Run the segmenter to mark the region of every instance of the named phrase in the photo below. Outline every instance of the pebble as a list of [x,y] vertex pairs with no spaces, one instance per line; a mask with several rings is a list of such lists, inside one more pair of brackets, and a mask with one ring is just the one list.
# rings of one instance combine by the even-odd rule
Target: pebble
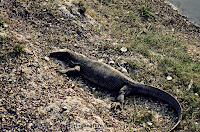
[[25,73],[25,69],[22,69],[21,72],[24,73]]
[[71,88],[75,88],[75,84],[73,82],[71,85]]
[[154,124],[150,122],[147,122],[148,127],[149,126],[152,126]]
[[109,61],[109,65],[114,65],[116,63],[113,61]]
[[79,46],[77,44],[73,44],[75,45],[73,46],[77,48]]
[[4,23],[3,26],[4,28],[8,28],[10,26],[8,24]]
[[173,79],[172,78],[171,76],[167,76],[167,80],[169,81]]
[[112,46],[115,46],[113,47],[118,46],[118,43],[114,43],[116,42],[112,43]]
[[45,56],[44,58],[46,61],[50,61],[49,57]]
[[119,50],[122,52],[126,52],[127,50],[127,48],[125,47],[123,47]]
[[95,86],[93,89],[92,87],[92,91],[95,91],[96,90]]
[[28,127],[30,130],[33,125],[33,123],[29,123]]
[[13,94],[13,90],[12,90],[8,93]]
[[144,123],[141,124],[142,127],[146,127],[146,124]]
[[127,63],[126,61],[122,60],[120,60],[120,65],[123,65]]
[[33,55],[33,52],[26,48],[23,49],[27,54],[32,55]]
[[7,34],[5,33],[0,33],[0,37],[4,37],[3,38],[7,36]]
[[63,109],[61,110],[66,111],[68,108],[69,107],[65,106],[61,108]]

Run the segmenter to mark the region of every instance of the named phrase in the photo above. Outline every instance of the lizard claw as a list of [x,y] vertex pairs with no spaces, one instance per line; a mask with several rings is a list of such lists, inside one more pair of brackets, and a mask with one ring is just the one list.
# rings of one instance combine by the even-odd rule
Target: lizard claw
[[118,102],[113,102],[111,105],[111,109],[112,111],[116,111],[118,108],[121,112],[122,108],[122,107],[120,103]]
[[66,70],[58,69],[60,68],[55,68],[54,70],[59,73],[62,74],[63,74],[67,71]]

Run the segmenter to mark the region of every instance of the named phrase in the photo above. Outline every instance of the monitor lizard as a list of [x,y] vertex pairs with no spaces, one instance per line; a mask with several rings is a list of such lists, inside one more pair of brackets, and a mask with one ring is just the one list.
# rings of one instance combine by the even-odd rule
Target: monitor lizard
[[179,123],[181,119],[182,116],[181,107],[177,100],[171,95],[164,91],[160,89],[145,85],[135,81],[126,75],[114,68],[102,62],[90,59],[82,54],[76,53],[68,49],[63,49],[56,52],[54,52],[50,53],[50,57],[53,57],[62,60],[66,62],[71,62],[75,67],[60,71],[62,73],[70,74],[74,74],[79,72],[82,76],[94,83],[98,85],[107,89],[118,91],[119,91],[119,94],[117,98],[116,98],[118,103],[115,104],[117,105],[122,104],[124,100],[124,96],[126,96],[131,93],[137,94],[141,94],[154,97],[162,100],[170,104],[174,107],[178,114],[178,120],[174,126],[172,127],[170,131],[174,129]]

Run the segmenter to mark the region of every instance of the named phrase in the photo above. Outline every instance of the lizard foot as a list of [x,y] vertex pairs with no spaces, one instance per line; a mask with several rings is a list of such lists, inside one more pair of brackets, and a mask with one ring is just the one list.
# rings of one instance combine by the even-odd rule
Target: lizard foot
[[113,102],[111,105],[111,111],[115,111],[119,109],[121,112],[122,108],[122,107],[120,103],[118,102]]
[[66,72],[66,70],[60,69],[55,69],[55,71],[61,74],[65,74]]
[[56,71],[62,74],[66,74],[70,75],[77,74],[80,72],[80,66],[75,66],[74,68],[62,69],[55,69]]

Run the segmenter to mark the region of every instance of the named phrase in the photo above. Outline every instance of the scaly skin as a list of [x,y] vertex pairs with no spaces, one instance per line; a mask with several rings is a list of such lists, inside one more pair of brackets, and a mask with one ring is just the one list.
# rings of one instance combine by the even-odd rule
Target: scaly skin
[[92,60],[81,54],[79,54],[67,49],[66,49],[56,52],[50,53],[50,56],[68,62],[70,61],[74,63],[79,65],[74,68],[69,70],[64,71],[66,74],[71,73],[80,72],[81,75],[92,82],[96,84],[105,88],[117,91],[119,91],[119,96],[117,97],[117,101],[121,103],[124,101],[124,96],[126,96],[131,93],[137,94],[141,94],[158,98],[167,102],[173,106],[177,112],[178,114],[178,119],[177,123],[170,129],[172,130],[178,125],[181,119],[182,114],[181,111],[181,107],[177,100],[174,97],[160,89],[138,83],[114,68],[104,63],[94,60]]

